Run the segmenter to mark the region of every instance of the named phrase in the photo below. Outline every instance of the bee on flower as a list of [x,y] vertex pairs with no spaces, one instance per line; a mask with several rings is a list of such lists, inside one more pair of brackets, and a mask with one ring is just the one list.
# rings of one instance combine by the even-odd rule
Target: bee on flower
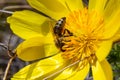
[[[12,79],[13,80],[19,79],[36,80],[44,79],[44,80],[48,79],[55,80],[84,80],[88,73],[91,67],[91,69],[94,80],[113,80],[113,76],[111,67],[106,58],[110,51],[112,46],[113,42],[118,41],[120,38],[120,33],[119,35],[120,27],[119,19],[120,11],[120,0],[89,0],[88,6],[83,5],[83,4],[82,0],[27,0],[30,5],[37,10],[43,13],[48,16],[46,16],[32,11],[27,10],[19,11],[14,12],[12,16],[8,17],[7,21],[10,25],[10,27],[14,33],[24,39],[26,40],[23,42],[17,47],[16,52],[19,58],[26,61],[30,61],[43,58],[48,57],[44,59],[32,64],[27,66],[14,75]],[[53,55],[50,57],[47,56]],[[55,25],[50,25],[53,24]]]

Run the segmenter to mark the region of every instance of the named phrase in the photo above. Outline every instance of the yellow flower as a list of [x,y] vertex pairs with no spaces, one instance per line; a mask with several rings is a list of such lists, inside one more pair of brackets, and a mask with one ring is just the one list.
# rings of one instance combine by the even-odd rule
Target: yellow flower
[[[10,23],[11,28],[15,34],[16,34],[26,40],[17,47],[19,48],[16,49],[18,57],[24,60],[28,61],[46,57],[52,55],[52,57],[48,58],[32,64],[24,68],[16,74],[13,76],[13,80],[18,79],[38,80],[42,79],[61,80],[84,80],[88,72],[90,67],[91,67],[94,80],[111,80],[113,79],[112,70],[109,64],[106,59],[105,59],[111,49],[112,45],[113,42],[119,40],[120,38],[119,31],[120,23],[118,22],[120,17],[119,18],[120,12],[120,0],[89,0],[89,2],[88,7],[85,7],[82,2],[82,0],[28,0],[28,3],[34,8],[45,14],[44,16],[35,12],[27,10],[15,12],[12,16],[8,18],[8,23]],[[65,31],[61,32],[62,36],[57,36],[58,40],[59,39],[61,38],[60,42],[63,44],[60,48],[64,51],[62,51],[58,54],[56,53],[60,50],[58,50],[55,45],[54,38],[56,34],[53,34],[53,26],[55,25],[55,21],[56,21],[62,18],[62,17],[66,17],[65,25],[63,27]],[[73,33],[70,36],[69,33]],[[69,36],[64,36],[67,35]]]

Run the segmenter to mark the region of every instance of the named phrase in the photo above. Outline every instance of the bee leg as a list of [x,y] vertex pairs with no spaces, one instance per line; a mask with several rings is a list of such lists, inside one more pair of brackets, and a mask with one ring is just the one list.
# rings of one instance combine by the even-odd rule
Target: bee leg
[[57,48],[59,48],[62,52],[66,51],[61,48],[64,46],[64,43],[62,43],[62,38],[59,38],[55,40],[55,44]]
[[68,29],[65,29],[63,33],[63,36],[66,37],[73,36],[73,32],[72,34]]

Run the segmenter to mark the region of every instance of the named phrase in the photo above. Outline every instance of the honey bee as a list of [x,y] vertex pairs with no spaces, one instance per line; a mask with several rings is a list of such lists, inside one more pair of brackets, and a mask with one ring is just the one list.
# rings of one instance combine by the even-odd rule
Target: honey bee
[[64,46],[64,43],[62,42],[64,38],[64,37],[68,37],[73,35],[70,31],[64,28],[66,21],[66,17],[64,17],[62,18],[56,22],[54,29],[53,27],[53,31],[54,33],[56,38],[55,39],[55,44],[62,52],[66,51],[61,48]]

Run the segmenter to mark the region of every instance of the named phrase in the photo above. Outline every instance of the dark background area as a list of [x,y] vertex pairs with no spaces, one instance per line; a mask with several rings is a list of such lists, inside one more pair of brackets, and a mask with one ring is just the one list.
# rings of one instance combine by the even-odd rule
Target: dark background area
[[[8,47],[10,48],[8,49],[13,51],[19,43],[23,41],[23,40],[18,37],[12,33],[12,32],[9,27],[9,24],[7,24],[6,19],[7,17],[11,15],[12,14],[2,13],[0,11],[0,80],[4,79],[3,78],[4,73],[7,65],[10,58],[8,55],[7,51],[9,51],[2,46],[4,46]],[[0,9],[3,10],[13,11],[25,9],[29,8],[25,0],[0,0]],[[25,62],[17,58],[15,58],[12,63],[8,73],[7,80],[11,80],[10,79],[12,76],[14,74],[19,70],[25,66],[28,65],[28,62]]]

